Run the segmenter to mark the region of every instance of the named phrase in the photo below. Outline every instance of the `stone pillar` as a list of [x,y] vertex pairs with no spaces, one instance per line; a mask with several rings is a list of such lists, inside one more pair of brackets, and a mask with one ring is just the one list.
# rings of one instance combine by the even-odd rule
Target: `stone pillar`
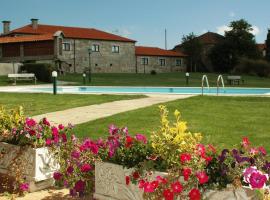
[[2,21],[3,25],[3,34],[8,34],[10,31],[10,23],[12,22],[8,21]]

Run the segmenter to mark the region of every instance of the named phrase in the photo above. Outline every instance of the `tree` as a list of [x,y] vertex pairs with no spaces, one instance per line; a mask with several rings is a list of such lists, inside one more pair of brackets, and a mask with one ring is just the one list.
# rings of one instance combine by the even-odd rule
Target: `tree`
[[269,62],[270,60],[270,29],[268,29],[268,32],[266,42],[266,58]]
[[233,69],[238,62],[240,57],[247,57],[253,59],[259,58],[260,56],[259,52],[256,45],[255,36],[250,32],[253,30],[251,26],[246,20],[242,19],[237,21],[232,21],[229,26],[230,30],[225,32],[225,37],[223,42],[214,47],[210,55],[210,59],[211,59],[214,66],[215,71],[228,72]]
[[200,61],[201,53],[202,49],[202,45],[195,34],[194,33],[190,33],[190,34],[182,37],[182,43],[181,47],[183,48],[185,54],[186,53],[188,56],[188,65],[190,70],[188,71],[195,71],[196,73],[198,65]]

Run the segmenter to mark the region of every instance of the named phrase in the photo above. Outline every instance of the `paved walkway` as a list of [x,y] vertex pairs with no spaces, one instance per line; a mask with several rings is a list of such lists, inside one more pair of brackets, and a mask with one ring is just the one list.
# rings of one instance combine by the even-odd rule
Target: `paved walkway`
[[182,99],[190,97],[195,95],[146,95],[149,97],[138,99],[117,101],[100,104],[93,105],[73,108],[61,111],[47,113],[33,117],[34,119],[39,120],[46,117],[54,124],[61,124],[66,125],[71,122],[73,124],[79,124],[114,115],[119,113],[128,111],[149,106],[156,104],[159,104],[178,99]]

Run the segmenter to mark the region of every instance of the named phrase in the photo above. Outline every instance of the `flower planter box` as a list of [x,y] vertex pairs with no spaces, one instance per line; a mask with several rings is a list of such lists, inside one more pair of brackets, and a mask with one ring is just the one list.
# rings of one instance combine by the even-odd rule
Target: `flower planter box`
[[21,167],[22,173],[26,178],[26,182],[30,183],[30,192],[32,192],[43,189],[47,188],[53,185],[54,181],[52,177],[53,172],[57,170],[58,166],[57,162],[54,161],[47,147],[37,148],[36,149],[29,147],[22,147],[6,143],[0,142],[0,173],[10,175],[12,176],[12,172],[10,168],[16,159],[21,159],[23,164]]
[[[120,165],[104,162],[96,162],[95,167],[95,189],[94,198],[101,200],[131,200],[129,199],[136,200],[143,200],[143,191],[138,188],[138,186],[131,183],[131,181],[129,185],[126,185],[125,177],[131,174],[132,169],[128,169],[124,168]],[[231,200],[256,200],[255,192],[247,188],[242,188],[236,189],[232,187],[228,187],[227,189],[221,191],[209,190],[203,194],[206,199]],[[161,174],[162,173],[158,172],[154,176],[154,177]]]

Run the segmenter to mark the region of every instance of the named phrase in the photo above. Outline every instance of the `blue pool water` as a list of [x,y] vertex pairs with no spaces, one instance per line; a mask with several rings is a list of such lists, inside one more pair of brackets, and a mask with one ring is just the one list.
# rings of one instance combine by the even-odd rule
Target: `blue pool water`
[[[201,94],[202,92],[201,88],[189,87],[135,87],[59,87],[57,88],[58,92],[69,93],[151,93],[172,94]],[[232,94],[255,95],[259,95],[270,94],[270,88],[224,88],[226,89],[220,88],[219,91],[220,94],[228,94],[228,95]],[[205,94],[216,94],[217,92],[217,88],[211,88],[209,89],[205,88],[204,91]],[[43,92],[51,92],[54,90],[51,88],[35,88],[32,90]]]

